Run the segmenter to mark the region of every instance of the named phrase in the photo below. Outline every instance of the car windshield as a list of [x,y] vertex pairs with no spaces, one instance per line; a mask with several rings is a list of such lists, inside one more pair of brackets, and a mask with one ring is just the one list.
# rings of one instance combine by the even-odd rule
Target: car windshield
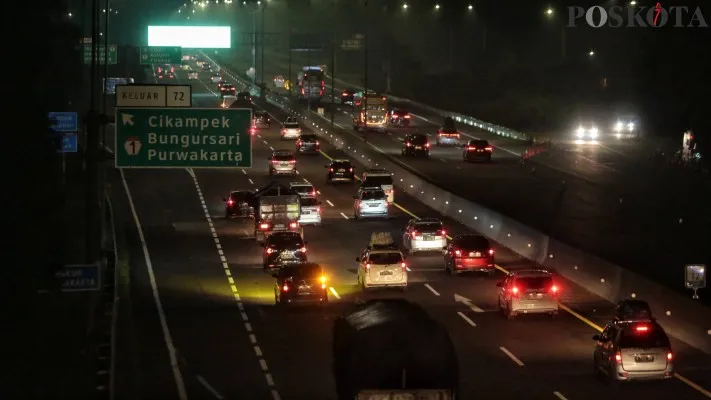
[[296,248],[303,247],[303,241],[301,237],[298,233],[278,233],[268,237],[269,245],[271,246],[287,248]]
[[301,206],[304,207],[309,207],[318,206],[318,201],[316,198],[312,197],[305,197],[301,199]]
[[314,142],[318,140],[316,135],[301,135],[300,140],[303,142]]
[[544,290],[552,286],[553,282],[551,277],[547,276],[543,276],[541,277],[518,277],[516,280],[516,284],[519,289],[524,290]]
[[367,190],[362,192],[362,200],[382,200],[386,198],[385,193],[381,190]]
[[402,255],[398,252],[392,252],[388,253],[372,253],[369,257],[368,262],[372,264],[379,265],[396,264],[402,262]]
[[365,181],[363,183],[364,186],[370,186],[374,187],[386,185],[393,185],[393,181],[391,176],[367,176]]
[[637,325],[624,329],[620,335],[619,346],[623,348],[647,348],[670,347],[670,343],[666,334],[659,328],[651,327],[646,331],[641,331],[637,330]]
[[438,232],[438,231],[442,230],[442,224],[440,223],[419,223],[415,225],[415,229],[419,232],[430,233]]
[[484,250],[489,248],[489,243],[487,239],[483,237],[477,236],[467,236],[456,239],[457,246],[463,249],[468,250]]

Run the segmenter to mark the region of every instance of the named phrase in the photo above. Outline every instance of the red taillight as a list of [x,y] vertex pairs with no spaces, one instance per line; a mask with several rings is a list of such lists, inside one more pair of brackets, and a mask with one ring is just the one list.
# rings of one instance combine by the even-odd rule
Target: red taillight
[[401,268],[404,270],[408,269],[407,268],[407,267],[405,262],[402,262],[401,264]]
[[671,351],[669,351],[668,353],[667,351],[667,356],[666,356],[668,361],[672,361],[673,357],[673,355]]
[[442,229],[440,232],[441,237],[442,236],[446,236],[446,230]]
[[227,201],[228,205],[233,205],[234,203],[235,202],[231,199]]
[[332,172],[330,173],[334,172],[334,169],[333,168],[329,168],[329,172]]
[[289,286],[285,284],[284,284],[282,288],[283,293],[284,292],[288,292],[289,290]]
[[418,236],[419,234],[419,232],[417,231],[412,231],[412,236]]
[[277,160],[272,160],[273,165],[274,164],[278,164],[280,162]]
[[297,146],[299,146],[299,148],[302,144],[301,140],[297,140],[296,145]]
[[517,296],[519,292],[519,291],[518,287],[514,286],[510,288],[510,290],[512,294]]
[[425,147],[429,148],[430,147],[430,143],[429,142],[425,144]]
[[294,222],[291,222],[289,226],[292,229],[294,229],[298,227],[298,223]]
[[320,90],[319,94],[321,95],[319,96],[323,96],[323,90]]
[[267,248],[266,251],[267,254],[272,254],[275,250],[272,248]]
[[325,81],[321,81],[321,87],[325,87]]
[[488,252],[490,256],[493,256],[495,252],[494,249],[489,249]]
[[554,294],[558,293],[558,289],[559,290],[557,286],[556,285],[552,285],[550,289],[550,292]]
[[304,253],[308,252],[307,251],[306,247],[301,247],[303,248],[299,249],[300,252]]
[[351,168],[353,167],[349,168],[349,172],[353,172],[353,168]]
[[267,223],[263,223],[261,224],[260,225],[260,229],[266,230],[264,229],[269,229],[270,225]]
[[405,115],[404,117],[405,119],[409,119],[410,117],[410,115]]
[[406,147],[411,147],[411,143],[410,142],[406,142]]
[[366,264],[366,269],[370,269],[371,268],[371,264],[367,263],[369,264]]
[[305,93],[305,91],[303,87],[302,86],[301,93],[303,96]]
[[462,253],[460,250],[455,250],[454,252],[455,256],[459,257],[460,255],[461,257]]
[[398,118],[398,115],[397,114],[393,114],[392,117],[394,118]]
[[485,149],[487,151],[491,151],[489,152],[493,151],[493,147],[489,146],[488,145]]
[[295,164],[296,162],[296,160],[290,160],[289,163],[291,164]]
[[622,357],[620,352],[616,352],[614,358],[615,356],[615,360],[617,363],[621,363],[622,361]]
[[315,142],[316,146],[319,146],[321,144],[319,143],[321,142],[317,141]]
[[635,328],[637,332],[648,332],[649,328],[646,326],[638,326]]

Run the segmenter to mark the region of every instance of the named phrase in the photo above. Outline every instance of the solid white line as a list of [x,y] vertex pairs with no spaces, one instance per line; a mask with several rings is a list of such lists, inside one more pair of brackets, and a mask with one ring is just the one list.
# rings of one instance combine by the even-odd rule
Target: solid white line
[[327,204],[331,205],[329,206],[335,207],[335,206],[330,200],[326,200]]
[[426,283],[426,284],[423,285],[430,290],[434,295],[439,296],[440,296],[440,292],[439,294],[433,287]]
[[504,347],[500,347],[500,350],[504,353],[513,361],[518,365],[522,367],[524,366],[524,363],[520,360],[512,353]]
[[342,212],[339,214],[342,215],[345,219],[349,219],[348,216],[347,216]]
[[330,287],[329,289],[332,294],[338,299],[340,300],[341,298],[339,294],[337,292],[334,287]]
[[129,187],[124,174],[123,170],[119,170],[134,221],[142,247],[144,257],[151,287],[159,318],[160,323],[163,333],[164,340],[168,351],[171,366],[176,384],[179,400],[187,400],[187,395],[182,375],[178,363],[175,349],[160,297],[150,256],[143,231],[135,207]]
[[553,393],[558,399],[563,400],[568,400],[564,395],[557,391],[554,391]]
[[221,394],[214,389],[202,376],[198,375],[197,379],[213,396],[219,400],[223,400],[224,398]]
[[470,325],[473,327],[475,327],[477,326],[471,319],[461,312],[457,312],[458,315],[463,319]]

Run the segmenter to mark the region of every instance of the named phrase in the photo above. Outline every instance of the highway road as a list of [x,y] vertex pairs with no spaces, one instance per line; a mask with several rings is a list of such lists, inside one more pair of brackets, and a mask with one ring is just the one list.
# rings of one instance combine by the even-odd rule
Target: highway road
[[[294,148],[293,142],[280,142],[277,125],[254,136],[253,148],[254,166],[244,170],[123,170],[126,191],[132,206],[120,218],[132,222],[129,244],[134,278],[134,308],[141,311],[135,318],[137,365],[125,374],[141,374],[141,398],[248,399],[336,399],[331,369],[331,331],[333,319],[357,299],[401,297],[420,304],[449,330],[459,355],[462,398],[533,399],[694,399],[711,398],[711,358],[679,342],[672,341],[681,377],[659,384],[635,384],[618,389],[598,380],[592,372],[592,336],[612,313],[611,305],[569,282],[563,282],[562,302],[572,311],[557,318],[535,317],[508,321],[496,312],[496,282],[502,278],[479,275],[452,277],[443,272],[442,255],[416,255],[408,259],[410,286],[407,292],[376,291],[364,293],[357,289],[354,259],[367,244],[372,231],[388,231],[396,236],[411,217],[439,217],[413,197],[396,193],[396,208],[389,220],[357,221],[350,219],[354,185],[325,185],[325,165],[328,159],[347,157],[325,142],[322,155],[298,156],[298,178],[276,178],[283,181],[306,180],[318,187],[323,204],[323,226],[305,228],[309,259],[326,267],[331,297],[327,307],[281,310],[274,306],[274,279],[260,267],[260,247],[248,237],[249,221],[225,220],[222,199],[231,189],[254,189],[267,183],[267,158],[273,149]],[[211,107],[218,103],[212,83],[192,81],[195,107]],[[506,249],[495,245],[500,271],[533,266]],[[454,221],[442,219],[452,236],[469,231]],[[285,118],[283,111],[261,103],[278,120]],[[178,82],[188,82],[183,72],[178,72]]]
[[[433,147],[430,159],[401,156],[401,139],[410,132],[422,132],[432,136],[443,119],[405,104],[392,104],[416,114],[411,129],[391,128],[386,134],[368,133],[368,140],[375,148],[451,192],[500,212],[572,245],[598,255],[683,292],[683,268],[686,263],[711,263],[711,249],[707,244],[711,242],[711,210],[706,206],[711,198],[711,181],[706,174],[684,171],[650,161],[648,145],[643,142],[613,141],[597,144],[581,144],[568,140],[561,140],[550,149],[540,152],[522,166],[521,154],[535,147],[463,126],[464,139],[479,138],[488,140],[495,147],[493,164],[470,164],[462,162],[462,149],[453,147]],[[350,107],[336,104],[336,123],[356,137],[362,137],[351,129]],[[266,77],[286,73],[284,64],[276,59],[265,72]],[[231,70],[243,71],[247,63],[233,60]],[[702,300],[711,303],[711,296],[702,293]],[[661,252],[649,252],[650,248],[665,249]],[[332,105],[326,103],[328,117]]]

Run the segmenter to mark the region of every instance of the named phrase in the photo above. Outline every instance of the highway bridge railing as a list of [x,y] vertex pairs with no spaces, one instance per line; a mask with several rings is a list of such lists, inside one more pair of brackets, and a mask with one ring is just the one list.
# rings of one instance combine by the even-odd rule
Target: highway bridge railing
[[[265,96],[268,102],[301,119],[318,135],[360,163],[366,168],[384,168],[392,172],[396,188],[418,199],[434,210],[461,223],[529,260],[549,269],[594,294],[614,304],[622,299],[633,298],[646,300],[658,315],[658,321],[671,335],[711,355],[711,310],[699,302],[592,254],[582,251],[546,234],[478,204],[456,195],[436,185],[433,178],[415,172],[374,145],[366,142],[358,135],[343,127],[332,127],[328,118],[311,111],[302,110],[288,98],[272,93]],[[234,78],[248,83],[233,72]],[[684,282],[681,271],[679,281]]]

